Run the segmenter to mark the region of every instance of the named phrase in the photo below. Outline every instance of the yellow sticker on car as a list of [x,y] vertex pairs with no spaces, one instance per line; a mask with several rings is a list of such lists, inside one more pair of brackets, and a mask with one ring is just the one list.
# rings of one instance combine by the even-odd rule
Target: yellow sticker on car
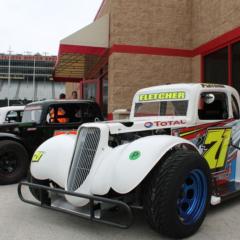
[[36,151],[33,156],[32,158],[32,162],[39,162],[39,161],[43,155],[43,152],[39,151]]
[[223,168],[225,164],[227,156],[228,148],[230,143],[232,130],[231,128],[216,128],[214,129],[208,129],[204,142],[204,150],[203,155],[204,157],[207,161],[209,165],[210,169],[216,169]]
[[147,94],[143,94],[139,95],[139,101],[146,101],[163,100],[170,100],[175,99],[179,100],[181,99],[185,99],[186,95],[184,91],[177,91],[175,92],[163,92]]

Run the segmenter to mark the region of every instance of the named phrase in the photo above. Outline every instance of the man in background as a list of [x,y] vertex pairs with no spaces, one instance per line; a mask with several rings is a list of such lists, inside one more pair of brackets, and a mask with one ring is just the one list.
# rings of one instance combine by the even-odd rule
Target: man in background
[[62,92],[59,96],[59,99],[66,99],[66,95],[63,93]]

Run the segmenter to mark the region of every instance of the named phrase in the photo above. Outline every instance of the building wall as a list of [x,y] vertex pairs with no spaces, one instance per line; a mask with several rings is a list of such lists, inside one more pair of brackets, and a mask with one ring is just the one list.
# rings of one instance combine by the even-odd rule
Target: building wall
[[[151,0],[147,1],[143,0],[112,0],[110,11],[110,47],[117,44],[164,48],[177,49],[186,49],[194,51],[194,49],[221,35],[238,27],[240,22],[240,15],[238,14],[240,9],[240,1],[234,0],[210,0]],[[201,81],[201,54],[191,57],[172,57],[148,55],[144,55],[136,53],[128,54],[113,53],[110,58],[109,63],[109,104],[108,111],[111,112],[116,109],[121,108],[130,108],[133,94],[140,88],[167,82],[197,82]]]
[[[111,4],[110,31],[110,46],[118,44],[144,46],[151,47],[189,49],[191,45],[191,1],[187,0],[173,0],[169,1],[161,0],[134,0],[130,1],[126,0],[112,0]],[[117,109],[122,108],[130,108],[133,95],[138,89],[155,85],[174,82],[192,82],[192,58],[163,56],[142,54],[129,54],[113,53],[109,60],[109,85],[108,112],[112,112]]]
[[192,1],[186,0],[147,0],[112,0],[111,5],[110,32],[110,46],[114,44],[123,44],[156,47],[176,48],[185,49],[189,49],[191,45],[191,7]]
[[167,83],[188,82],[192,82],[191,73],[191,58],[175,57],[158,56],[139,54],[129,54],[115,53],[111,55],[109,62],[109,73],[108,77],[109,85],[108,108],[108,112],[112,112],[117,109],[122,108],[130,108],[131,106],[132,98],[135,92],[141,88]]
[[192,3],[192,48],[195,48],[233,29],[240,26],[240,21],[240,13],[239,15],[240,7],[240,0],[210,0],[212,1],[206,0],[193,0]]

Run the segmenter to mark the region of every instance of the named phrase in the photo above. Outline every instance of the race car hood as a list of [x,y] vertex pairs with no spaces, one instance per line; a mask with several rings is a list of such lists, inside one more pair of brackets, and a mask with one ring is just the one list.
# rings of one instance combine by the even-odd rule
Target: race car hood
[[109,121],[98,123],[90,123],[84,124],[80,127],[101,127],[102,124],[107,125],[111,134],[118,134],[131,132],[142,131],[153,130],[162,129],[166,129],[173,128],[171,129],[186,127],[191,125],[192,123],[191,119],[189,119],[185,117],[169,117],[159,118],[155,119],[147,120],[131,121],[127,120],[123,121]]

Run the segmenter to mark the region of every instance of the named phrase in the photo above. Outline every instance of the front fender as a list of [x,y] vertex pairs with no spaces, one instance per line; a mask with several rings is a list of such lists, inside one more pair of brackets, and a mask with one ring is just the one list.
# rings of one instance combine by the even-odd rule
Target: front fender
[[32,160],[30,169],[33,177],[40,180],[44,180],[49,179],[53,181],[63,188],[65,187],[67,181],[68,173],[72,158],[76,141],[77,135],[68,134],[64,134],[53,137],[49,139],[39,146],[35,152],[41,152],[42,155],[39,161],[33,162]]
[[[196,147],[189,141],[178,137],[166,135],[162,135],[160,136],[152,136],[141,138],[135,141],[128,144],[125,144],[108,151],[103,157],[102,163],[94,174],[91,185],[91,190],[92,194],[97,194],[102,195],[107,193],[111,188],[117,192],[123,194],[128,193],[141,183],[142,181],[153,168],[162,158],[170,149],[177,145],[184,145],[197,151],[198,151]],[[137,151],[138,153],[135,158],[130,155]]]

